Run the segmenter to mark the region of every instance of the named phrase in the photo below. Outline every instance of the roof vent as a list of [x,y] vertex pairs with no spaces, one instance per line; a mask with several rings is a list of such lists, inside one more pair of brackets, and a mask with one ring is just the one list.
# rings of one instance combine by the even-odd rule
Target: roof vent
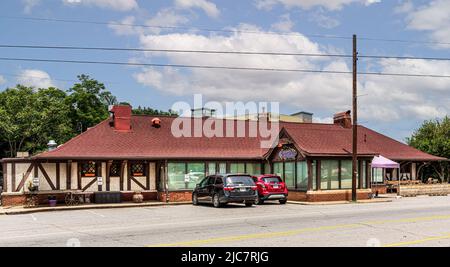
[[50,140],[47,145],[48,147],[48,151],[52,151],[57,148],[57,144],[54,140]]
[[161,126],[161,120],[159,118],[156,118],[152,119],[152,127],[156,128],[160,128]]

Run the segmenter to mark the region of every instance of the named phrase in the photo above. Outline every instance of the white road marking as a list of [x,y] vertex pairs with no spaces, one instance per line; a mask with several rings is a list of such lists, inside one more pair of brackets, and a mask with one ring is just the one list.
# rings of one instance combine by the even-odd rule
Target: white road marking
[[31,216],[33,220],[33,221],[37,221],[37,219],[32,213]]

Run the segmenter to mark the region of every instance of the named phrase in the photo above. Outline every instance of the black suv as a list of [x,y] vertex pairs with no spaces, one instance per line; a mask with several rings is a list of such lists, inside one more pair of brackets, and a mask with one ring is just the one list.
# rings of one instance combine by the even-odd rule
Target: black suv
[[193,205],[197,205],[200,203],[212,203],[214,207],[218,208],[229,203],[243,203],[248,207],[252,206],[255,202],[257,197],[257,188],[251,176],[250,175],[234,174],[229,174],[225,175],[212,175],[205,178],[197,185],[192,194],[192,201]]

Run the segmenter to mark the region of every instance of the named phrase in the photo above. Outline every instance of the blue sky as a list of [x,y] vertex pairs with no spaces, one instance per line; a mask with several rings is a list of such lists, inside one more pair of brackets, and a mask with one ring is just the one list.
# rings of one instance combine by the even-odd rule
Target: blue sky
[[[346,39],[317,38],[310,35],[327,35],[350,36],[354,34],[363,37],[387,39],[400,39],[430,42],[450,42],[450,0],[424,1],[376,0],[251,0],[247,1],[193,0],[140,1],[136,0],[3,0],[0,4],[0,44],[78,46],[140,48],[189,49],[308,53],[351,53],[351,41]],[[193,102],[193,93],[201,93],[205,100],[222,101],[280,101],[281,113],[292,113],[302,110],[313,112],[317,122],[329,122],[333,113],[351,108],[351,76],[334,74],[279,73],[165,68],[150,68],[115,66],[0,61],[0,86],[2,90],[20,83],[38,87],[56,86],[67,90],[79,74],[85,73],[103,82],[119,99],[133,104],[167,110],[178,100]],[[424,120],[442,117],[450,112],[450,79],[379,77],[362,77],[359,81],[360,95],[360,122],[365,125],[402,141]],[[15,57],[157,63],[341,70],[351,70],[350,60],[332,58],[328,59],[292,57],[172,54],[148,54],[132,52],[109,52],[33,50],[0,48],[0,57]],[[450,45],[369,41],[360,40],[359,54],[409,56],[448,57]],[[361,60],[359,64],[360,71],[372,71],[450,75],[450,62],[411,60]],[[186,27],[190,29],[168,30],[127,26],[31,21],[22,18],[37,18],[59,19]],[[197,31],[201,28],[241,30],[234,33]],[[266,34],[270,32],[283,32],[283,35]],[[252,35],[246,31],[259,32]]]

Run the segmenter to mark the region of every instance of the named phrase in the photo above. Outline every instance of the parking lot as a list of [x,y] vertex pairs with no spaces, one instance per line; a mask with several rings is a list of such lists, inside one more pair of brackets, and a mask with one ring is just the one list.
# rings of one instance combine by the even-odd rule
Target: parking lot
[[401,199],[388,203],[352,204],[317,206],[309,206],[290,204],[282,206],[275,203],[248,208],[242,205],[230,205],[219,210],[207,205],[197,206],[190,205],[96,210],[83,210],[0,216],[0,227],[2,231],[0,238],[0,246],[165,246],[364,246],[450,246],[450,197],[418,197]]

